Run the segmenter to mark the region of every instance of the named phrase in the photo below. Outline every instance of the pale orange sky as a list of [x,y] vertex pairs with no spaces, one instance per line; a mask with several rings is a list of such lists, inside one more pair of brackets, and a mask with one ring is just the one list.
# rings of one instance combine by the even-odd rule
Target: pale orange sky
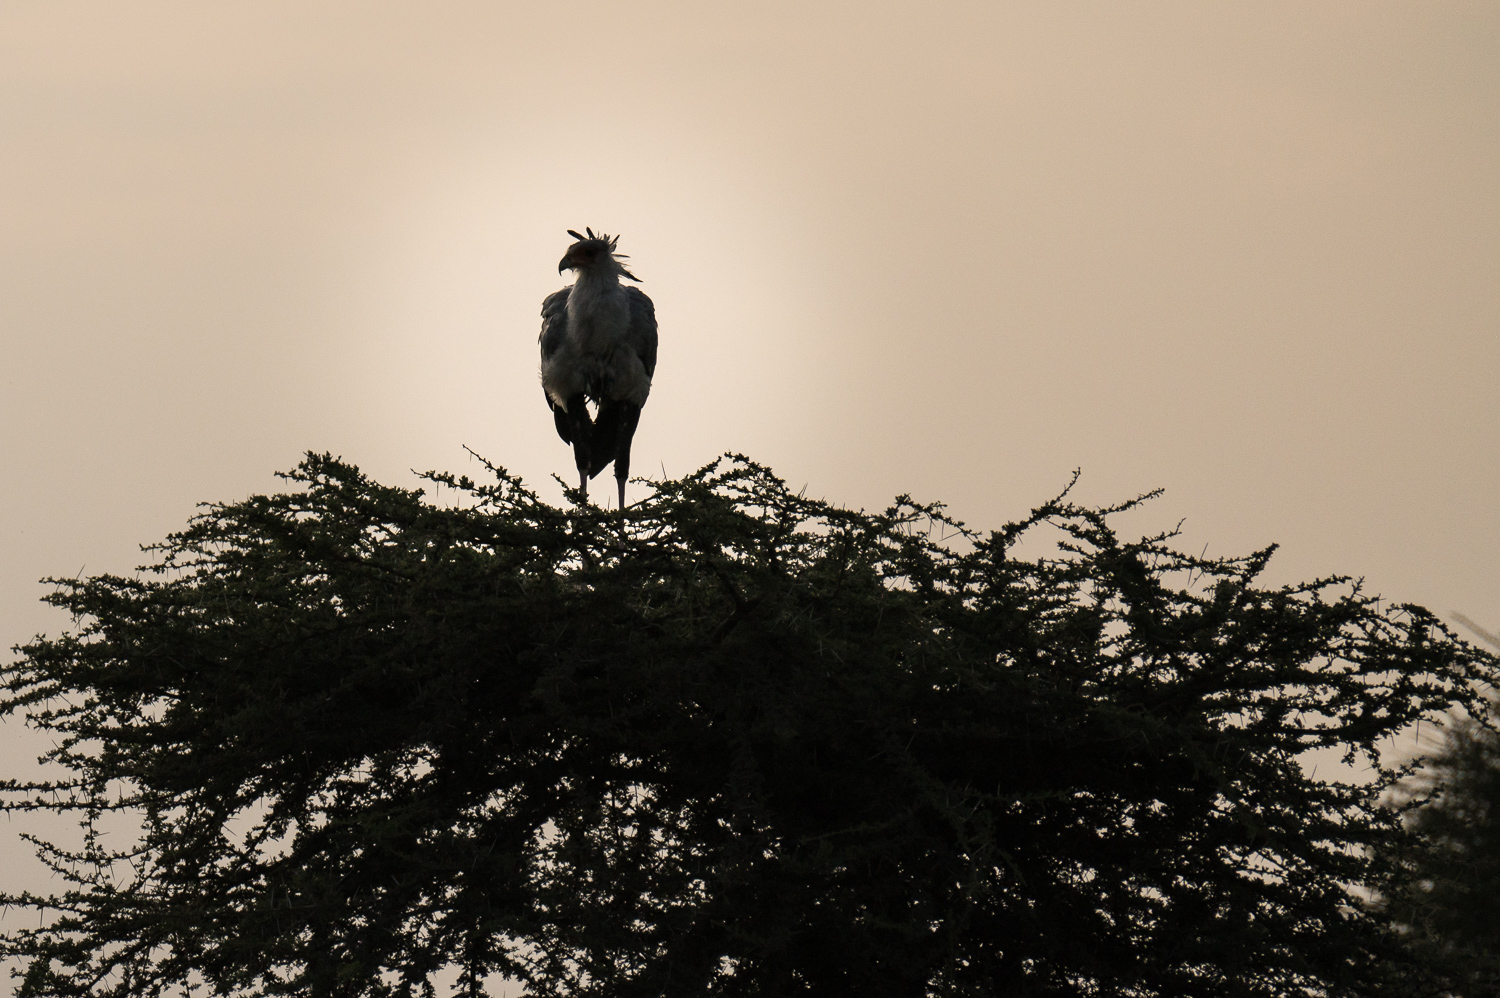
[[262,492],[307,449],[333,450],[390,484],[413,484],[409,468],[473,472],[464,443],[558,497],[548,475],[573,471],[537,387],[536,330],[570,227],[616,231],[661,319],[660,367],[634,446],[635,473],[681,475],[726,450],[741,450],[823,498],[881,508],[898,492],[945,502],[973,527],[996,527],[1052,495],[1081,467],[1080,497],[1105,503],[1162,485],[1167,494],[1130,522],[1141,531],[1185,522],[1183,547],[1228,555],[1280,541],[1274,581],[1349,572],[1389,597],[1500,624],[1500,6],[1492,3],[754,4],[384,2],[51,3],[0,6],[0,636],[6,646],[67,621],[36,603],[39,576],[126,570],[203,502]]

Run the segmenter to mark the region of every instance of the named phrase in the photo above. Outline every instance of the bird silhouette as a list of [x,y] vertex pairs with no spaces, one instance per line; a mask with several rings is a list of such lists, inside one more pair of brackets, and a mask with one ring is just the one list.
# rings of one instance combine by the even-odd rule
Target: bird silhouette
[[[640,282],[621,262],[628,258],[615,252],[619,238],[586,230],[587,236],[568,229],[574,240],[558,265],[559,274],[573,269],[576,282],[548,296],[543,302],[540,344],[542,386],[560,438],[573,447],[582,492],[586,497],[588,482],[613,461],[621,511],[624,507],[632,439],[652,384],[657,352],[657,326],[652,302],[640,289],[620,284],[621,277]],[[597,416],[590,415],[589,404],[597,406]]]

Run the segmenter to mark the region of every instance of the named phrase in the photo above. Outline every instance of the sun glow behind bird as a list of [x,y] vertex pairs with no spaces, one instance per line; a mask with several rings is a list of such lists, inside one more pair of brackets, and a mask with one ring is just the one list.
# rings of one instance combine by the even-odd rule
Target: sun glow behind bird
[[[572,217],[596,217],[610,231],[624,231],[636,260],[650,260],[649,290],[672,346],[651,392],[650,412],[637,436],[633,475],[679,473],[729,449],[764,455],[781,465],[796,461],[807,478],[817,459],[817,439],[800,432],[818,406],[820,373],[833,363],[835,346],[821,331],[828,322],[828,303],[817,294],[814,242],[803,224],[767,213],[765,202],[776,179],[665,143],[621,148],[622,169],[604,175],[581,169],[549,141],[519,150],[455,140],[428,144],[380,183],[391,192],[349,272],[348,306],[366,342],[349,356],[364,391],[356,404],[372,438],[365,446],[387,450],[376,441],[403,441],[410,456],[391,462],[393,474],[413,466],[444,467],[464,458],[455,442],[465,443],[544,489],[561,469],[549,414],[537,404],[537,303],[557,289],[558,233]],[[722,254],[704,254],[704,245],[723,246]]]

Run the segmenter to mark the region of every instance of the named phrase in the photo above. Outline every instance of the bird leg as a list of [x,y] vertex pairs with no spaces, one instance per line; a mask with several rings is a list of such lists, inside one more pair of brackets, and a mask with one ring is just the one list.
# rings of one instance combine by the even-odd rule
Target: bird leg
[[619,508],[622,515],[625,508],[625,496],[630,460],[630,454],[633,435],[637,427],[641,411],[639,406],[627,402],[622,404],[624,408],[618,434],[614,463],[619,495]]
[[567,432],[563,438],[573,444],[575,463],[580,474],[580,490],[587,499],[587,483],[590,476],[592,465],[594,427],[588,411],[585,395],[580,393],[569,398],[563,415],[559,420],[559,430],[561,434],[565,421]]
[[591,475],[598,475],[612,460],[616,467],[616,476],[620,483],[620,510],[624,509],[624,473],[621,469],[628,469],[630,436],[639,417],[639,407],[627,401],[607,398],[601,401],[598,416],[594,424],[594,434],[592,442],[593,458],[590,470]]

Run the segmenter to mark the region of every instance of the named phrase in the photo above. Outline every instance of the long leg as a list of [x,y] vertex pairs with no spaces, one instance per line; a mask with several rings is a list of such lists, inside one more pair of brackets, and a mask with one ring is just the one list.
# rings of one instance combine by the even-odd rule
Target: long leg
[[615,476],[618,484],[619,508],[622,514],[625,507],[625,495],[629,469],[631,444],[640,416],[640,407],[630,403],[623,403],[627,408],[620,429],[615,454]]
[[594,428],[588,412],[585,396],[580,393],[569,398],[565,409],[560,411],[554,408],[555,419],[560,436],[572,442],[576,465],[580,474],[580,490],[587,497],[587,484],[590,474],[593,446]]
[[593,461],[590,475],[597,475],[613,459],[621,499],[620,509],[624,508],[624,487],[628,474],[631,441],[639,419],[640,407],[628,401],[607,399],[601,402],[598,419],[594,423]]

